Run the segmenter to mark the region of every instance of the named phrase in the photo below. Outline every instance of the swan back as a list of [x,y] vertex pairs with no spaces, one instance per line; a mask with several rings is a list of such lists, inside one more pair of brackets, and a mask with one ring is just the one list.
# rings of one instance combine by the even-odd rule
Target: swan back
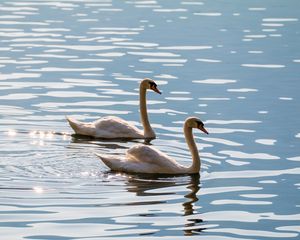
[[118,117],[112,116],[108,116],[100,119],[94,122],[93,124],[95,128],[95,136],[101,138],[144,138],[143,133],[143,132],[133,125],[122,119]]
[[138,163],[140,169],[142,164],[143,172],[147,171],[147,173],[178,173],[178,171],[182,171],[183,167],[183,166],[178,163],[167,155],[159,150],[151,146],[141,144],[137,144],[128,150],[126,154],[126,159],[132,162]]

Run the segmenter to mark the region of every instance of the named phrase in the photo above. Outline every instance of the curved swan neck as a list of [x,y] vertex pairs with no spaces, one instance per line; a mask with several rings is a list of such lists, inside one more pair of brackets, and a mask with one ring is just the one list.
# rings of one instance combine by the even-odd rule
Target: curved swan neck
[[193,137],[192,128],[190,127],[185,123],[184,128],[184,132],[186,141],[191,153],[192,157],[192,164],[191,166],[187,168],[187,172],[190,173],[199,173],[201,165],[201,163],[197,147]]
[[150,125],[148,118],[146,102],[146,90],[141,83],[140,88],[140,114],[141,120],[144,130],[144,137],[147,138],[155,138],[155,134],[151,126]]

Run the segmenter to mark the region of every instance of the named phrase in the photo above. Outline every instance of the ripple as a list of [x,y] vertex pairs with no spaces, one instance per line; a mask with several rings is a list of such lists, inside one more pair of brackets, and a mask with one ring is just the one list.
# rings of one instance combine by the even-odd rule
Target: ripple
[[237,205],[271,205],[272,203],[273,202],[261,201],[254,201],[238,200],[223,199],[221,200],[215,200],[210,203],[210,204],[215,205],[226,205],[230,204]]
[[282,27],[285,25],[281,23],[263,23],[260,25],[267,27]]
[[201,62],[214,63],[218,63],[223,62],[221,60],[211,59],[206,59],[200,58],[202,59],[198,58],[195,60]]
[[139,42],[117,42],[113,44],[118,45],[133,46],[140,46],[146,48],[152,47],[156,47],[160,44],[155,43]]
[[141,62],[154,63],[186,63],[187,61],[187,59],[169,59],[163,58],[165,59],[161,58],[143,58],[138,60]]
[[[207,179],[235,179],[242,178],[240,179],[247,178],[254,178],[271,177],[285,175],[298,175],[300,172],[300,168],[292,168],[292,169],[272,170],[258,170],[238,171],[231,171],[221,172],[217,172],[209,173],[211,174],[205,178]],[[268,183],[277,183],[273,181],[271,182]]]
[[41,74],[33,73],[11,73],[9,74],[1,74],[0,76],[0,80],[10,80],[15,79],[32,78],[38,78],[42,75]]
[[46,93],[43,95],[54,97],[58,97],[62,98],[67,97],[71,98],[82,97],[97,97],[98,95],[94,93],[90,93],[81,91],[50,91]]
[[234,166],[241,166],[250,164],[250,162],[241,161],[231,160],[226,160],[226,162]]
[[158,47],[158,49],[167,50],[203,50],[210,49],[213,47],[211,46],[168,46],[164,47]]
[[294,156],[296,157],[291,157],[287,158],[287,160],[294,161],[300,161],[300,156]]
[[33,114],[34,112],[33,110],[23,109],[25,108],[15,106],[7,105],[0,105],[0,113],[3,115],[9,114],[10,116],[19,115],[20,115],[20,116]]
[[51,54],[27,54],[26,56],[30,57],[34,57],[49,58],[57,58],[64,59],[79,58],[76,56],[65,55]]
[[222,15],[222,13],[216,12],[203,12],[201,13],[194,13],[194,15],[201,16],[216,17],[217,17]]
[[257,159],[270,160],[274,160],[281,159],[277,156],[276,156],[264,153],[248,153],[237,151],[220,151],[219,153],[223,154],[228,155],[231,157],[235,158],[250,159]]
[[262,54],[263,52],[264,51],[260,51],[256,50],[257,51],[251,50],[253,51],[248,51],[248,53],[253,54]]
[[279,97],[280,100],[290,101],[294,99],[290,97]]
[[230,133],[234,133],[239,132],[248,133],[255,132],[254,130],[244,129],[239,129],[223,128],[208,128],[210,129],[209,132],[210,133],[216,133],[218,134],[223,133],[221,134]]
[[222,84],[235,83],[236,81],[237,80],[221,79],[207,79],[203,80],[193,80],[192,82],[196,83],[209,84]]
[[127,95],[125,96],[133,95],[137,96],[139,94],[135,92],[130,92],[119,89],[104,89],[106,90],[101,89],[97,89],[97,90],[102,91],[103,94],[112,95]]
[[261,20],[264,22],[293,22],[298,21],[298,18],[265,18]]
[[13,21],[0,21],[0,25],[15,25],[13,26],[18,25],[35,25],[46,26],[50,24],[43,22],[29,22],[21,21],[23,22]]
[[[299,214],[284,215],[278,215],[274,213],[270,212],[257,213],[253,212],[241,211],[218,211],[214,212],[210,212],[201,214],[201,218],[205,219],[207,221],[224,221],[237,222],[235,221],[244,222],[258,222],[262,220],[268,219],[269,220],[296,220],[299,216]],[[193,219],[198,217],[194,216],[190,218]]]
[[[0,10],[3,11],[13,11],[11,12],[16,11],[38,11],[38,8],[28,7],[10,7],[4,6],[6,7],[0,6]],[[15,2],[14,4],[16,4]]]
[[196,1],[198,2],[192,1],[182,1],[181,4],[184,5],[205,5],[203,4],[205,3],[201,2]]
[[278,196],[279,195],[271,194],[243,194],[239,196],[242,196],[240,197],[251,198],[259,198],[257,199],[266,198],[273,198]]
[[22,64],[20,65],[25,64],[23,65],[28,64],[34,64],[32,65],[39,64],[44,64],[48,63],[48,61],[36,60],[25,60],[21,61],[13,60],[0,60],[0,63],[11,64]]
[[181,55],[167,52],[155,52],[151,51],[153,52],[126,52],[131,55],[143,56],[160,57],[178,57]]
[[219,228],[217,229],[209,229],[205,230],[205,232],[209,232],[228,233],[236,235],[251,237],[256,236],[256,237],[260,237],[285,238],[297,237],[299,235],[295,233],[286,233],[270,231],[257,230],[251,229],[253,230],[244,229],[238,228],[240,229],[234,228]]
[[286,67],[285,65],[273,64],[242,64],[240,65],[244,67],[257,68],[271,68],[269,69],[276,68],[274,69],[278,68],[282,68]]
[[179,94],[182,95],[180,94],[185,95],[190,94],[190,92],[180,91],[171,91],[170,94]]
[[274,145],[277,141],[278,140],[270,139],[256,139],[255,142],[260,144],[267,145]]
[[85,72],[98,71],[102,71],[105,69],[103,68],[69,68],[51,67],[43,67],[45,68],[37,69],[28,69],[25,71],[40,72]]
[[198,98],[199,100],[206,101],[226,101],[230,100],[230,98],[226,98],[217,97],[213,98]]
[[253,120],[208,120],[206,121],[205,122],[205,123],[210,124],[218,124],[222,125],[227,124],[250,124],[261,123],[261,121]]
[[0,15],[0,19],[21,19],[22,17],[22,19],[26,17],[22,16],[10,15],[2,15],[1,17]]
[[0,96],[0,99],[5,100],[23,100],[36,98],[37,96],[33,94],[25,93],[20,93],[18,94],[10,94],[2,96]]
[[258,90],[257,89],[247,88],[242,88],[238,89],[227,89],[228,92],[239,92],[243,93],[248,92],[257,92]]
[[71,59],[68,61],[73,62],[111,62],[114,60],[110,59],[101,59],[97,58],[93,59],[89,58],[91,59],[85,59],[81,58],[83,59]]
[[118,86],[118,84],[114,83],[109,82],[111,81],[96,79],[78,78],[62,78],[63,81],[67,83],[72,84],[74,86],[88,86],[103,87]]
[[265,11],[266,9],[267,8],[259,7],[252,7],[247,9],[250,11]]
[[277,227],[276,230],[284,231],[288,231],[299,232],[300,234],[300,225],[291,225],[289,226],[285,226]]
[[268,111],[258,111],[259,114],[268,114]]
[[165,79],[178,79],[178,77],[168,74],[162,74],[154,76],[155,78],[159,78],[162,79],[160,78]]
[[161,12],[165,13],[180,12],[187,12],[187,9],[180,8],[172,9],[165,9],[167,8],[163,9],[163,8],[161,9],[153,9],[154,12]]
[[205,141],[219,143],[229,146],[243,146],[243,144],[228,140],[220,138],[211,138],[204,137],[200,138],[203,139]]
[[103,53],[91,54],[91,56],[95,56],[106,57],[121,57],[125,55],[125,53],[119,52],[106,52],[108,53]]
[[181,101],[186,101],[193,100],[193,98],[187,97],[165,97],[166,100]]
[[120,47],[114,46],[102,46],[84,45],[49,45],[31,44],[11,44],[12,47],[45,47],[49,48],[66,49],[70,50],[87,51],[94,51],[107,50],[111,50],[119,48]]

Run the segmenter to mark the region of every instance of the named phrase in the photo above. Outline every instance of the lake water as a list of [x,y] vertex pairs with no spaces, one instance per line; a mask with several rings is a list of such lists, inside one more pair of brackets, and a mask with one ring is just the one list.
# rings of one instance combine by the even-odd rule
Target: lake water
[[[168,0],[132,1],[95,0],[35,1],[0,1],[0,207],[0,239],[129,239],[219,239],[300,239],[300,94],[300,2],[296,0],[276,1],[266,0],[224,1]],[[111,173],[94,153],[122,154],[136,142],[104,141],[85,138],[74,138],[65,118],[65,114],[81,120],[92,121],[104,115],[116,115],[133,122],[140,128],[138,106],[138,83],[145,77],[153,78],[157,82],[162,95],[151,93],[147,94],[150,119],[158,138],[150,143],[188,166],[191,160],[182,132],[183,121],[189,116],[198,116],[203,120],[210,135],[194,132],[202,161],[201,176],[152,176]]]

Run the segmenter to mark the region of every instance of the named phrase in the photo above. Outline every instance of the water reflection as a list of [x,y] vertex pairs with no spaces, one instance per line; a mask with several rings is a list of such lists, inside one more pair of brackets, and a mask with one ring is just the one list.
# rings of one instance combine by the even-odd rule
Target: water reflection
[[[92,137],[88,136],[81,135],[77,134],[72,134],[71,137],[71,143],[75,143],[80,145],[70,145],[67,147],[74,147],[76,148],[81,146],[84,144],[89,144],[97,146],[104,149],[113,149],[111,150],[118,149],[128,149],[128,147],[126,147],[126,144],[130,141],[126,139],[121,139],[116,142],[115,140],[106,139],[102,141],[98,138],[96,139]],[[130,142],[138,142],[137,140],[133,140]]]
[[[192,215],[197,214],[197,210],[195,209],[195,205],[199,199],[198,200],[197,194],[200,188],[200,175],[198,174],[182,176],[183,177],[170,177],[169,175],[137,174],[126,174],[126,179],[125,184],[128,192],[133,193],[140,197],[148,197],[144,199],[158,199],[160,200],[155,200],[143,202],[135,202],[131,204],[136,205],[143,205],[164,204],[168,204],[168,202],[172,201],[172,196],[182,195],[184,199],[181,205],[182,207],[180,211],[183,216],[185,216],[186,221],[182,226],[178,228],[178,223],[174,223],[171,219],[170,227],[172,223],[177,227],[171,230],[177,230],[181,229],[184,233],[184,234],[189,236],[200,232],[205,229],[200,225],[203,221],[197,217],[189,218],[187,217]],[[139,216],[144,217],[158,217],[163,215],[167,213],[159,211],[160,212],[153,212],[145,214],[139,214]]]

